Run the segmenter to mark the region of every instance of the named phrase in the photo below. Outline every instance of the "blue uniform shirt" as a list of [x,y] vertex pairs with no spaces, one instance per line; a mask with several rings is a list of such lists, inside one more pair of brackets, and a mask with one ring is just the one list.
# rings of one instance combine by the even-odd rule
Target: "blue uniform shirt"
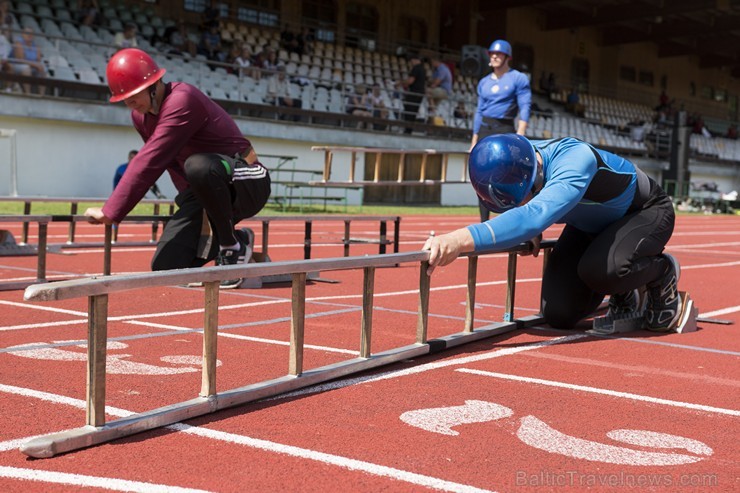
[[478,135],[483,117],[502,119],[514,119],[518,113],[521,120],[528,122],[530,114],[531,98],[531,91],[528,77],[519,71],[511,69],[499,79],[490,74],[480,80],[477,87],[478,101],[476,112],[474,116],[473,133]]
[[634,164],[619,156],[596,148],[575,138],[564,138],[538,141],[531,141],[542,158],[544,185],[541,191],[526,204],[507,211],[485,222],[468,226],[474,240],[476,251],[491,249],[505,249],[531,239],[555,223],[564,223],[589,233],[598,233],[617,220],[623,217],[632,203],[637,187],[636,169]]

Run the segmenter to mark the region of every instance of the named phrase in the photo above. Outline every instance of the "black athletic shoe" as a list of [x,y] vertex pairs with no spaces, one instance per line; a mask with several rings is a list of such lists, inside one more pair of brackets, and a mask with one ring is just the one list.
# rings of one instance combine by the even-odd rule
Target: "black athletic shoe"
[[631,290],[625,293],[612,294],[609,299],[607,317],[618,318],[623,318],[635,315],[639,315],[644,310],[645,294],[644,288]]
[[[254,237],[254,233],[249,229],[245,228],[240,230],[235,231],[235,235],[240,245],[240,250],[221,250],[216,257],[216,265],[218,266],[248,263],[252,256]],[[239,287],[242,282],[242,278],[222,281],[220,285],[221,289],[234,289]]]
[[682,301],[679,294],[677,285],[680,277],[680,266],[677,260],[672,256],[668,254],[662,254],[669,262],[669,268],[662,278],[652,283],[648,284],[648,304],[645,316],[646,328],[649,330],[665,332],[672,330],[678,320],[682,306]]

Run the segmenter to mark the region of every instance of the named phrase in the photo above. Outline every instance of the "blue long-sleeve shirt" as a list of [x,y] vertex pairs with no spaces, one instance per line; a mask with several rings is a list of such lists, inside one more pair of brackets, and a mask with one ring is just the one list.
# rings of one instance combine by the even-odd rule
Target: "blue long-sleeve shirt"
[[499,80],[492,74],[483,77],[479,82],[477,87],[478,103],[474,118],[473,133],[478,135],[483,117],[487,117],[499,119],[514,119],[518,114],[521,121],[529,122],[531,102],[531,90],[528,76],[514,69],[507,71]]
[[637,189],[637,171],[635,165],[622,157],[596,148],[575,138],[530,141],[542,158],[544,185],[540,192],[526,204],[507,211],[485,222],[468,226],[474,240],[476,251],[492,249],[506,249],[533,238],[555,223],[564,223],[589,233],[597,233],[625,215],[631,205]]

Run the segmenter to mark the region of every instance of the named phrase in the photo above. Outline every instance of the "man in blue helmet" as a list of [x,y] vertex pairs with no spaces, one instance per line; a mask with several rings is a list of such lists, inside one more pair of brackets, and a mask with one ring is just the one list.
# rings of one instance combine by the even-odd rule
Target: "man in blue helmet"
[[545,320],[555,328],[570,329],[593,313],[606,295],[610,295],[609,315],[614,316],[638,312],[644,306],[643,293],[647,294],[644,328],[657,331],[669,331],[675,327],[683,305],[676,287],[681,270],[676,260],[662,251],[673,233],[675,217],[671,199],[656,183],[630,161],[574,138],[529,141],[520,135],[503,134],[485,137],[472,150],[469,162],[470,180],[480,199],[491,211],[500,214],[485,222],[476,224],[427,240],[424,249],[430,250],[430,275],[435,267],[449,264],[463,252],[506,248],[532,240],[538,253],[540,234],[552,224],[562,222],[565,226],[549,258],[542,280],[542,310]]
[[[524,74],[509,67],[512,56],[511,44],[504,40],[495,40],[489,47],[490,64],[493,73],[487,75],[480,80],[477,87],[478,101],[473,124],[473,134],[470,149],[472,150],[478,141],[489,135],[507,133],[525,134],[530,113],[531,99],[531,91],[529,78]],[[479,204],[481,223],[489,218],[489,211],[481,201]],[[515,129],[514,120],[518,114],[519,120]]]

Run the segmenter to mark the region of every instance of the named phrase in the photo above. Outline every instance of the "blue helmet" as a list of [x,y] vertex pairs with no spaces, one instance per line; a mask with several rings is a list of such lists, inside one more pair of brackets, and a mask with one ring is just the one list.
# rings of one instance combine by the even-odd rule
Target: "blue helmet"
[[494,134],[479,141],[472,150],[469,157],[469,174],[471,183],[480,199],[489,210],[496,213],[501,213],[520,205],[532,189],[535,181],[537,166],[536,152],[534,146],[525,138],[516,134]]
[[498,52],[503,53],[510,57],[512,56],[512,48],[509,42],[502,40],[495,40],[490,46],[488,50],[489,55],[493,52]]

